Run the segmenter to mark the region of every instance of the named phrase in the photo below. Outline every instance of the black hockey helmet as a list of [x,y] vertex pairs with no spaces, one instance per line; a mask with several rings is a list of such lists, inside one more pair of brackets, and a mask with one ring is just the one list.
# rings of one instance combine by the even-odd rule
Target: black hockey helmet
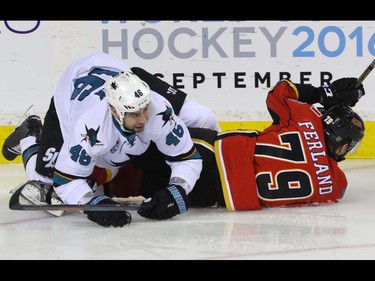
[[[328,155],[339,162],[345,159],[345,155],[349,152],[354,152],[358,148],[361,141],[363,139],[365,130],[364,123],[360,116],[356,113],[347,105],[337,105],[324,112],[322,119]],[[340,150],[347,143],[345,151]]]

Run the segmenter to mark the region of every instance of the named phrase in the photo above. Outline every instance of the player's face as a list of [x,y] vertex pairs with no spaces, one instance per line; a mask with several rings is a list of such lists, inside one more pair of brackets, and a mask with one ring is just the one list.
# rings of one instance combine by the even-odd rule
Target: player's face
[[148,119],[148,106],[136,112],[130,113],[125,113],[124,119],[123,120],[123,124],[125,128],[131,131],[140,132],[144,130],[144,127]]

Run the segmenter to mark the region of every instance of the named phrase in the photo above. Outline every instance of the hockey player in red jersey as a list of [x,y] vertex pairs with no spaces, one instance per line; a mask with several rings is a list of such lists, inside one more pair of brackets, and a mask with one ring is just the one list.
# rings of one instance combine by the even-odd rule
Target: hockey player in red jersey
[[[361,118],[347,105],[341,103],[347,102],[344,92],[334,90],[343,83],[355,84],[356,79],[336,81],[331,87],[316,88],[294,84],[287,80],[282,80],[268,93],[267,106],[274,122],[262,132],[227,132],[218,135],[215,144],[215,154],[220,173],[222,188],[225,200],[225,204],[228,210],[241,210],[258,209],[262,207],[289,206],[338,202],[343,196],[347,186],[347,180],[344,173],[339,167],[337,162],[344,160],[344,156],[358,145],[364,135],[364,124]],[[349,94],[354,93],[358,98],[365,93],[363,89],[345,89]],[[311,104],[319,101],[326,105],[327,110],[323,113]],[[326,89],[333,90],[333,97],[326,96]],[[334,98],[338,98],[338,102],[330,102]],[[320,100],[313,98],[318,97],[322,94]],[[353,100],[348,103],[353,105]]]
[[[310,85],[296,84],[288,80],[281,80],[270,90],[266,101],[267,107],[273,121],[271,125],[262,132],[237,130],[218,133],[212,130],[197,128],[189,129],[194,142],[203,159],[203,169],[200,177],[189,196],[191,206],[205,207],[214,205],[225,206],[229,211],[244,210],[256,210],[267,207],[315,205],[338,202],[343,196],[347,187],[347,179],[337,163],[344,160],[347,153],[356,150],[364,136],[364,124],[360,116],[351,109],[365,93],[363,86],[355,87],[357,78],[342,78],[329,85],[318,87]],[[149,198],[142,203],[138,212],[142,217],[154,219],[163,219],[159,214],[156,191],[168,181],[168,166],[152,161],[147,154],[141,161],[135,161],[135,167],[144,171],[144,176],[138,193]],[[120,186],[115,180],[111,187],[113,194],[122,195]],[[321,103],[325,108],[314,107],[315,103]],[[151,159],[157,159],[154,155]],[[121,178],[121,172],[117,175]]]

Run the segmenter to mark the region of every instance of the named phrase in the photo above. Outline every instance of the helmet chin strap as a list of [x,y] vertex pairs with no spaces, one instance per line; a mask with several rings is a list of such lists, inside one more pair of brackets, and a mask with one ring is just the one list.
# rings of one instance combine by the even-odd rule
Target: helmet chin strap
[[126,133],[135,133],[135,131],[133,130],[129,130],[131,129],[126,128],[124,121],[121,123],[120,120],[116,119],[120,125],[120,128]]
[[[118,124],[119,128],[120,129],[125,133],[135,133],[135,131],[134,130],[130,130],[126,128],[124,122],[124,118],[126,113],[122,114],[119,113],[115,108],[110,105],[109,104],[109,109],[112,115],[113,120]],[[116,117],[116,114],[119,117],[119,118]],[[122,118],[122,121],[119,119],[120,118]]]
[[135,133],[135,131],[134,130],[130,130],[128,129],[123,125],[122,127],[125,133]]
[[117,128],[126,134],[132,134],[136,132],[134,130],[130,130],[125,127],[123,122],[120,122],[119,118],[118,120],[112,113],[112,118]]

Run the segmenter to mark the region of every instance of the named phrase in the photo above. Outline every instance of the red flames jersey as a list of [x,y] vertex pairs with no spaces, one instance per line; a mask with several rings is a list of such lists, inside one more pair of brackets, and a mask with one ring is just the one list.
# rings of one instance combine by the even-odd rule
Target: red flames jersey
[[264,207],[296,206],[338,202],[343,196],[347,186],[347,179],[335,160],[329,157],[326,150],[321,113],[312,105],[298,101],[298,90],[292,82],[284,80],[278,83],[269,93],[267,99],[267,107],[273,119],[273,124],[261,132],[257,131],[230,131],[219,133],[218,139],[215,143],[216,159],[219,169],[226,206],[228,210],[255,210]]

